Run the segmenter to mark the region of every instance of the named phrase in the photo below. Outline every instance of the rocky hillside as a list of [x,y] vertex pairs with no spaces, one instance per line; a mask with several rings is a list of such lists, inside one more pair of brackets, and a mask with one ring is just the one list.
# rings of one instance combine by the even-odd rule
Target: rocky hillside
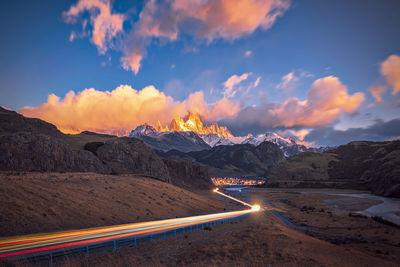
[[282,162],[271,171],[269,178],[269,186],[306,187],[335,187],[361,189],[367,189],[372,191],[372,193],[385,196],[400,197],[400,141],[374,142],[358,141],[343,145],[325,152],[321,154],[317,153],[303,153],[293,157],[289,158],[286,162]]
[[66,135],[58,131],[54,125],[35,119],[26,118],[15,112],[0,108],[0,171],[77,172],[96,172],[106,174],[132,173],[150,176],[180,186],[192,187],[191,181],[198,188],[210,186],[206,169],[192,162],[171,160],[160,157],[152,149],[136,138],[118,138],[114,136],[91,133],[87,132],[77,135]]
[[217,146],[209,150],[185,153],[174,150],[163,154],[166,157],[174,159],[179,159],[190,160],[204,165],[208,170],[210,174],[214,176],[266,176],[271,168],[280,162],[285,160],[283,153],[278,146],[270,142],[264,142],[257,146],[247,144],[243,144],[223,146]]

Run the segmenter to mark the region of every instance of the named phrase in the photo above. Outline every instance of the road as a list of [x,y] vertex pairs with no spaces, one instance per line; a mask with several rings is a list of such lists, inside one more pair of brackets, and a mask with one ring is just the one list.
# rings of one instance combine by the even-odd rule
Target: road
[[228,219],[260,211],[260,205],[252,205],[220,192],[217,188],[214,192],[239,202],[242,204],[250,207],[250,209],[228,212],[210,214],[204,215],[170,219],[111,226],[60,232],[13,237],[0,239],[0,257],[8,257],[34,253],[45,252],[62,249],[83,246],[87,246],[114,240],[119,239],[141,236],[146,236],[169,231],[176,229],[197,225],[214,221]]

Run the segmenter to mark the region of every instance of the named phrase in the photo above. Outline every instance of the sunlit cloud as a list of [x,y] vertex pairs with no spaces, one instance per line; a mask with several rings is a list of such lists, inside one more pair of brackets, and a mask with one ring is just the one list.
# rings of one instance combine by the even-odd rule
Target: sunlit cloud
[[275,88],[287,92],[291,91],[296,88],[300,79],[303,78],[313,78],[314,76],[310,73],[306,71],[302,70],[297,70],[290,72],[282,77],[280,83],[277,84]]
[[[79,0],[76,4],[71,6],[69,10],[63,13],[64,20],[68,23],[73,23],[77,21],[78,16],[85,12],[89,12],[90,16],[90,23],[93,28],[91,36],[91,40],[98,50],[100,54],[104,54],[107,50],[112,41],[117,35],[119,33],[123,31],[123,23],[125,19],[124,15],[115,13],[112,10],[110,0]],[[73,32],[70,36],[70,41],[73,41],[77,35]],[[87,20],[83,20],[83,28],[86,27]]]
[[230,77],[223,83],[224,87],[223,92],[224,97],[229,98],[231,98],[235,96],[236,94],[240,89],[240,87],[238,87],[239,84],[244,81],[248,78],[250,73],[245,73],[239,76],[235,74]]
[[204,99],[204,95],[201,91],[190,94],[188,99],[181,102],[174,99],[157,90],[154,86],[148,86],[139,91],[127,85],[122,85],[109,92],[98,91],[92,88],[83,90],[77,94],[70,90],[63,99],[53,94],[49,95],[47,102],[35,107],[26,107],[18,111],[28,117],[33,117],[40,118],[54,124],[62,131],[66,133],[78,133],[84,131],[90,131],[102,133],[122,134],[126,134],[137,126],[146,123],[154,125],[159,121],[163,124],[169,123],[171,118],[184,115],[188,110],[198,113],[206,120],[218,120],[224,118],[235,116],[240,109],[239,104],[224,98],[214,103],[207,103]]
[[381,72],[384,77],[385,77],[388,84],[393,87],[393,89],[392,94],[395,95],[400,92],[400,56],[396,55],[390,55],[385,61],[381,63]]
[[266,129],[280,127],[298,127],[309,128],[317,126],[326,125],[330,124],[336,120],[341,113],[352,113],[361,105],[365,97],[363,93],[357,92],[352,95],[348,94],[347,88],[337,77],[329,76],[314,81],[306,96],[306,99],[302,101],[296,97],[289,97],[282,103],[276,103],[270,102],[266,99],[263,100],[260,106],[249,106],[243,109],[234,120],[229,123],[238,129],[243,128],[264,128]]
[[[258,28],[265,30],[269,29],[279,16],[283,15],[290,5],[290,0],[239,0],[234,2],[227,0],[205,0],[201,1],[179,0],[164,1],[150,0],[146,2],[137,19],[132,19],[134,22],[129,32],[124,32],[123,27],[124,21],[129,21],[128,14],[120,14],[113,11],[109,0],[80,0],[75,5],[71,6],[69,10],[64,13],[65,22],[75,22],[78,16],[86,11],[90,12],[90,23],[93,28],[91,35],[91,40],[96,46],[100,54],[104,54],[108,49],[114,45],[113,41],[121,32],[124,36],[119,39],[119,45],[116,50],[122,51],[121,63],[124,69],[133,71],[136,75],[141,67],[141,63],[146,54],[146,46],[150,44],[152,39],[157,39],[172,42],[177,41],[183,33],[201,42],[210,43],[217,39],[221,39],[231,41],[253,33]],[[246,51],[246,55],[250,55],[252,51]]]
[[377,103],[383,103],[383,101],[382,94],[386,92],[387,88],[386,86],[374,86],[367,89],[371,92],[371,93]]
[[281,89],[286,91],[290,91],[294,89],[295,85],[295,83],[300,79],[296,76],[295,76],[294,72],[291,72],[285,75],[281,78],[281,82],[276,86],[277,89]]

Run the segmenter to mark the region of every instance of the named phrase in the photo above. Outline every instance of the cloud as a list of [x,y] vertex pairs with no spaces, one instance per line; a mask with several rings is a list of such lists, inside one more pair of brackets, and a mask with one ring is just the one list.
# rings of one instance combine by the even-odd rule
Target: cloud
[[292,90],[296,87],[298,82],[300,79],[301,78],[313,78],[314,76],[310,73],[306,71],[299,69],[301,70],[296,70],[289,73],[285,75],[281,78],[281,82],[278,84],[277,84],[275,88],[283,90],[287,92]]
[[255,82],[254,81],[253,88],[254,88],[258,86],[261,80],[261,76],[260,76],[258,77],[257,78]]
[[159,91],[153,86],[146,87],[138,91],[127,85],[122,85],[109,92],[98,91],[92,88],[84,90],[76,94],[72,90],[62,99],[53,94],[49,95],[47,102],[35,107],[26,107],[18,111],[28,117],[34,117],[39,118],[54,124],[62,131],[66,133],[77,133],[85,130],[103,133],[126,134],[140,124],[147,123],[154,125],[159,121],[164,124],[169,123],[172,117],[181,116],[189,110],[197,112],[207,120],[217,120],[236,115],[240,108],[239,104],[224,98],[215,103],[209,104],[204,100],[203,92],[196,92],[190,95],[188,99],[182,102],[176,101],[171,97]]
[[387,89],[386,86],[374,86],[367,89],[371,92],[371,93],[374,98],[375,98],[376,102],[381,103],[383,103],[382,95],[386,90]]
[[400,107],[400,101],[395,101],[397,102],[394,102],[388,105],[390,107]]
[[[87,11],[90,15],[90,23],[93,28],[91,37],[91,41],[95,44],[100,54],[104,54],[108,49],[108,47],[117,34],[123,31],[123,23],[125,19],[124,15],[115,13],[112,12],[110,0],[79,0],[76,4],[71,6],[69,10],[63,13],[64,20],[68,23],[74,23],[79,15]],[[76,33],[71,33],[70,37],[70,41],[77,37]],[[87,20],[84,20],[82,26],[86,27]]]
[[200,114],[204,120],[209,121],[221,120],[221,119],[234,117],[240,110],[240,105],[224,97],[218,101],[212,104],[207,104],[204,98],[204,94],[201,90],[190,95],[187,102],[187,110]]
[[236,94],[240,89],[240,88],[236,86],[240,84],[240,83],[248,78],[250,73],[245,73],[239,76],[235,74],[230,77],[223,83],[224,87],[223,92],[224,97],[229,98],[231,98],[235,96]]
[[342,84],[338,78],[333,76],[328,76],[314,81],[306,96],[306,100],[302,101],[295,97],[289,97],[282,103],[272,103],[265,99],[262,102],[260,106],[249,106],[240,111],[237,117],[233,120],[227,120],[225,121],[240,133],[245,129],[269,129],[279,127],[296,128],[294,127],[308,128],[327,125],[335,121],[341,113],[352,113],[358,108],[365,98],[364,93],[358,92],[352,95],[348,94],[346,86]]
[[253,89],[257,87],[258,87],[259,84],[261,80],[261,76],[258,76],[256,80],[255,79],[254,83],[252,83],[249,85],[248,86],[245,92],[244,91],[245,96],[247,94]]
[[400,92],[400,56],[396,55],[390,55],[385,61],[381,63],[381,72],[383,76],[385,76],[387,83],[393,87],[393,89],[392,94],[395,95]]
[[134,72],[136,74],[138,73],[141,66],[141,62],[144,55],[144,52],[140,52],[139,50],[136,51],[135,49],[128,52],[126,52],[125,57],[124,55],[121,59],[122,66],[125,70],[129,71],[130,70]]
[[313,141],[319,144],[324,145],[335,146],[348,143],[352,141],[366,140],[367,141],[380,141],[391,140],[400,138],[400,119],[394,119],[386,122],[381,120],[377,120],[374,124],[368,127],[364,128],[350,128],[346,130],[336,130],[331,126],[318,127],[310,131],[311,132],[307,135],[304,140]]
[[245,51],[244,55],[247,57],[251,56],[252,55],[252,51],[250,50],[246,50],[248,51]]
[[276,86],[277,89],[281,89],[286,91],[290,91],[294,89],[295,85],[295,83],[300,79],[296,76],[295,76],[294,72],[290,72],[281,78],[281,82]]
[[[121,44],[117,49],[123,52],[121,63],[124,69],[133,71],[136,75],[140,69],[142,60],[146,54],[146,46],[150,45],[152,39],[173,42],[178,40],[181,35],[190,36],[199,41],[209,43],[217,39],[222,39],[231,41],[253,33],[258,28],[265,30],[269,29],[279,16],[283,15],[290,5],[290,0],[238,0],[233,3],[229,0],[202,0],[198,1],[186,0],[172,0],[168,1],[150,0],[145,3],[138,19],[135,19],[130,31],[124,34],[124,38],[120,39]],[[90,22],[93,27],[91,40],[97,47],[101,55],[105,53],[116,36],[122,31],[123,22],[128,20],[125,15],[112,12],[110,0],[81,0],[64,13],[65,22],[75,22],[78,15],[88,10],[90,14]]]

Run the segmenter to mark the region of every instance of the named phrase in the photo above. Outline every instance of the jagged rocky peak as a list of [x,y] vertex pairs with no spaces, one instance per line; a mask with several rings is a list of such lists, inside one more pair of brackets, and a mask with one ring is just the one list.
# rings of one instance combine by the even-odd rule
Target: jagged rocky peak
[[145,124],[138,126],[133,130],[131,131],[129,135],[130,137],[147,136],[157,135],[158,133],[155,129],[155,128],[150,125],[149,126],[146,122]]
[[183,132],[193,132],[197,134],[216,134],[220,137],[228,138],[233,136],[226,126],[220,126],[215,122],[208,125],[204,124],[199,114],[191,112],[187,112],[187,114],[183,118],[178,116],[172,119],[169,125],[162,126],[160,122],[156,123],[155,129],[159,132],[166,132],[170,131]]

